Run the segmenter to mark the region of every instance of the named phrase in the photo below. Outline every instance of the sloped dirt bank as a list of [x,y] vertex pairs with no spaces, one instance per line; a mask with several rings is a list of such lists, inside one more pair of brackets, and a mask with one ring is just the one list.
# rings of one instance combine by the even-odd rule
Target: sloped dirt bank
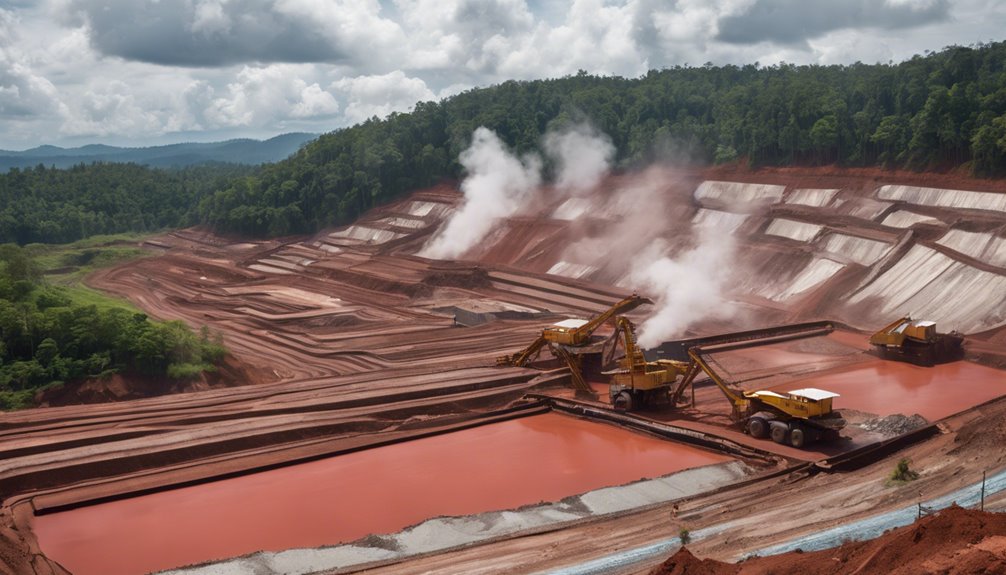
[[960,575],[1006,573],[1006,515],[962,508],[954,506],[920,519],[914,524],[891,531],[872,541],[846,543],[834,549],[812,552],[793,552],[776,556],[752,558],[736,564],[725,563],[710,559],[698,559],[684,547],[658,567],[650,571],[650,575],[766,575],[776,573],[799,573],[809,575],[832,575],[871,574],[914,575],[925,573]]

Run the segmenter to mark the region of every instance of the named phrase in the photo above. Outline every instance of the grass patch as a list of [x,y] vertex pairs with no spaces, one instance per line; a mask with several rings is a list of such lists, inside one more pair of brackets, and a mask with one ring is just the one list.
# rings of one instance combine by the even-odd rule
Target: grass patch
[[70,298],[73,303],[81,305],[95,305],[99,310],[112,309],[121,309],[133,313],[144,313],[140,309],[134,306],[129,300],[109,295],[80,284],[81,285],[74,285],[62,286],[62,291]]
[[23,248],[45,277],[48,283],[63,286],[78,286],[86,276],[96,270],[143,257],[151,257],[153,253],[140,247],[141,243],[152,235],[146,234],[125,233],[125,234],[95,236],[67,244],[29,244]]

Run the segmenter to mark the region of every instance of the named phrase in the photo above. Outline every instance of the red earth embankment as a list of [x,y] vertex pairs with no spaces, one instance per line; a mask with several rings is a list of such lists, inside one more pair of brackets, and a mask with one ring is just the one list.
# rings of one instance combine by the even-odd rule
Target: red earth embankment
[[815,552],[793,552],[782,555],[750,559],[738,564],[725,563],[709,559],[699,560],[684,547],[661,565],[651,571],[649,575],[763,575],[789,573],[799,573],[803,575],[916,575],[926,573],[953,575],[1006,574],[1006,515],[964,509],[954,506],[931,516],[924,517],[912,525],[893,530],[874,540],[847,543],[837,548]]

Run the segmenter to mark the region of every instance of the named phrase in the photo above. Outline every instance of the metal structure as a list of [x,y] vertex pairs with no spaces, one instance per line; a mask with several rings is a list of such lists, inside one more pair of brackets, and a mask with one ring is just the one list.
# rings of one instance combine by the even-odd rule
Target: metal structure
[[617,317],[616,335],[620,335],[624,346],[625,355],[619,362],[618,368],[604,373],[611,376],[609,387],[609,397],[614,409],[628,411],[642,406],[655,404],[662,401],[669,403],[672,386],[678,378],[686,373],[689,363],[671,360],[659,360],[655,362],[647,362],[641,349],[637,346],[634,326],[631,321],[624,317]]
[[601,325],[620,314],[628,312],[643,304],[653,304],[648,298],[634,294],[614,304],[608,309],[588,320],[578,319],[568,319],[545,328],[540,335],[525,348],[515,353],[496,358],[496,365],[523,367],[547,347],[553,356],[562,361],[567,365],[571,374],[571,382],[574,389],[579,393],[596,396],[594,391],[583,378],[582,368],[578,351],[590,343],[592,335]]
[[870,341],[878,355],[882,358],[908,362],[923,366],[932,366],[936,364],[959,359],[963,356],[963,335],[956,332],[942,334],[937,332],[934,321],[914,320],[908,315],[891,323],[872,335]]
[[707,339],[707,344],[690,348],[688,354],[691,360],[686,374],[670,396],[673,405],[677,405],[683,396],[685,390],[692,386],[697,375],[703,371],[731,403],[731,418],[742,425],[744,430],[756,439],[769,437],[775,442],[801,448],[814,441],[837,439],[840,431],[847,424],[838,411],[833,410],[832,401],[839,394],[814,388],[797,389],[784,393],[765,390],[746,391],[735,388],[716,373],[705,359],[704,353],[757,346],[788,340],[827,334],[833,329],[829,322],[817,322],[730,334]]
[[564,320],[546,328],[541,333],[530,345],[519,351],[508,355],[497,357],[496,362],[498,366],[524,366],[546,346],[567,346],[567,351],[575,351],[568,348],[581,347],[589,343],[592,334],[605,322],[622,313],[626,313],[643,304],[652,304],[652,300],[634,294],[616,303],[606,310],[589,320],[575,319]]

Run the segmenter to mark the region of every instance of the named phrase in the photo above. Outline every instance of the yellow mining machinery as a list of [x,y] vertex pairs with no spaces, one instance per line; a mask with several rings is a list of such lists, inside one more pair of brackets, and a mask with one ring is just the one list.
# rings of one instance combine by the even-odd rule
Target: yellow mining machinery
[[616,303],[606,310],[589,320],[569,319],[545,328],[539,336],[527,347],[513,354],[497,357],[496,362],[498,366],[524,366],[548,346],[553,356],[563,361],[570,369],[573,386],[577,391],[593,395],[593,391],[583,378],[579,355],[590,342],[592,334],[603,324],[619,314],[626,313],[643,304],[653,304],[650,299],[634,294]]
[[832,401],[839,394],[810,387],[781,393],[767,390],[749,391],[737,389],[722,378],[709,364],[704,353],[752,347],[794,339],[825,335],[834,329],[827,321],[726,334],[705,339],[701,344],[690,347],[687,353],[690,359],[687,372],[671,394],[671,405],[677,405],[700,372],[705,373],[731,403],[731,418],[742,425],[743,430],[756,438],[770,437],[775,442],[801,448],[814,441],[838,439],[840,430],[847,424],[840,413],[833,410]]
[[609,398],[614,409],[628,411],[636,408],[661,402],[668,402],[672,387],[679,377],[685,374],[689,366],[687,362],[671,360],[659,360],[655,362],[647,362],[641,349],[637,346],[634,326],[631,321],[624,317],[618,317],[616,336],[621,336],[626,356],[619,360],[618,368],[603,373],[612,377],[609,386]]
[[870,341],[878,355],[882,358],[908,362],[923,366],[932,366],[937,363],[942,363],[959,359],[963,356],[963,336],[955,331],[948,334],[937,333],[934,321],[915,320],[907,316],[893,322],[871,336]]

